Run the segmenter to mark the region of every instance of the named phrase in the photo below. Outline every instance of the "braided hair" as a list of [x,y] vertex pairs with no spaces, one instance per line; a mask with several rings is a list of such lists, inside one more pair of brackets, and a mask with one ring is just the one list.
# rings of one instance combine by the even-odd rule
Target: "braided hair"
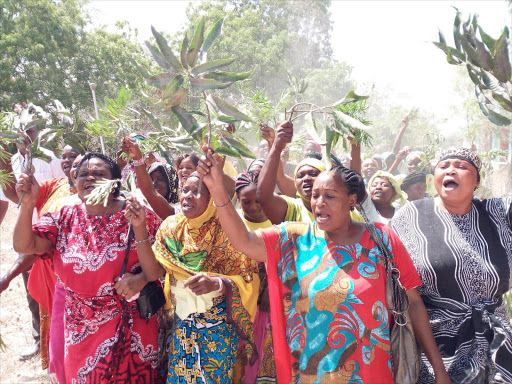
[[335,166],[328,172],[333,172],[336,180],[338,182],[346,187],[349,195],[356,194],[357,200],[357,204],[360,204],[363,200],[366,193],[365,186],[363,178],[357,171],[347,168],[343,166]]
[[[112,176],[112,180],[117,179],[121,180],[121,170],[117,163],[109,157],[101,153],[95,152],[89,152],[85,154],[77,167],[76,172],[77,178],[81,168],[84,163],[89,160],[94,158],[98,158],[106,164],[110,171]],[[113,192],[113,197],[118,197],[120,194],[121,182],[119,181],[116,185]]]
[[235,180],[235,191],[238,195],[241,190],[251,184],[257,184],[259,175],[259,173],[250,171],[246,172],[248,173],[243,173],[239,174]]

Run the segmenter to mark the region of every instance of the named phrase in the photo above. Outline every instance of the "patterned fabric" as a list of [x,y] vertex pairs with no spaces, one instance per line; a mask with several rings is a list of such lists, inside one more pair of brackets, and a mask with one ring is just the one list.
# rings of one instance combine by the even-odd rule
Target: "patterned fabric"
[[[369,234],[366,230],[359,243],[344,246],[334,243],[316,224],[287,223],[261,231],[267,250],[267,269],[271,303],[271,316],[278,381],[284,383],[294,381],[322,383],[392,383],[389,339],[389,319],[385,297],[385,271],[384,258],[374,241],[370,240]],[[376,224],[377,229],[401,273],[401,282],[407,290],[422,284],[404,247],[394,232],[387,226]]]
[[468,148],[460,147],[454,147],[446,150],[441,153],[439,157],[439,162],[447,159],[451,159],[456,158],[465,160],[469,162],[476,168],[477,172],[481,172],[480,171],[482,165],[481,160],[477,154],[477,153],[472,150]]
[[[391,225],[403,241],[423,281],[423,285],[419,290],[425,303],[434,335],[448,372],[454,383],[512,383],[512,331],[503,296],[511,288],[512,252],[512,197],[501,199],[473,200],[471,211],[464,215],[455,215],[439,209],[434,199],[411,202],[396,213]],[[434,383],[433,371],[426,357],[422,355],[421,383]]]
[[178,175],[175,169],[170,165],[165,163],[155,162],[149,167],[148,174],[151,175],[154,171],[159,170],[165,178],[166,183],[169,191],[167,196],[164,196],[169,203],[174,204],[179,203],[179,197],[178,193],[179,189],[179,184]]
[[220,297],[219,303],[204,313],[190,315],[185,319],[176,318],[176,323],[171,337],[169,368],[167,379],[167,384],[188,383],[208,384],[213,383],[230,383],[232,380],[235,361],[235,356],[233,352],[237,347],[239,339],[233,326],[227,322],[226,303],[225,297]]
[[[140,318],[136,302],[128,303],[114,291],[115,278],[119,275],[124,260],[129,223],[124,217],[124,210],[108,216],[89,216],[81,205],[63,207],[57,212],[45,214],[38,223],[33,226],[33,230],[37,235],[50,240],[54,244],[56,251],[40,256],[44,258],[52,258],[56,276],[66,289],[64,322],[66,382],[71,384],[76,383],[92,383],[123,382],[152,383],[158,381],[156,344],[158,323],[154,316],[146,325],[146,320]],[[146,210],[148,230],[152,242],[159,223],[158,219],[152,211]],[[139,264],[134,240],[131,245],[127,266],[127,271],[133,271]]]
[[[255,316],[259,283],[257,264],[233,248],[221,226],[211,199],[208,206],[200,218],[188,219],[183,215],[170,216],[164,221],[159,229],[153,249],[157,259],[166,271],[166,277],[164,291],[167,301],[165,309],[169,310],[175,319],[175,323],[190,317],[210,312],[219,298],[211,294],[198,296],[194,295],[189,288],[183,288],[183,281],[195,274],[202,273],[221,277],[226,288],[225,302],[226,306],[226,320],[241,340],[246,342],[246,352],[255,360],[252,323]],[[185,372],[189,363],[183,360],[178,363],[180,372]],[[214,380],[214,376],[202,369],[202,375],[210,380]],[[181,331],[175,326],[170,333],[173,338]],[[236,346],[230,352],[235,356]],[[180,324],[190,325],[189,321]],[[180,317],[184,312],[186,317]],[[182,343],[180,348],[186,347]]]

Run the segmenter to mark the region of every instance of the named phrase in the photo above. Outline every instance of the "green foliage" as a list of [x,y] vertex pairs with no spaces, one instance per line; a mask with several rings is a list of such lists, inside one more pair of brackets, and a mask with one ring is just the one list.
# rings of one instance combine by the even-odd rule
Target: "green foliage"
[[97,90],[97,94],[100,99],[107,95],[114,94],[122,83],[133,90],[141,90],[144,85],[137,72],[134,57],[141,63],[145,62],[141,55],[142,51],[134,41],[134,35],[126,24],[119,23],[116,33],[108,32],[104,29],[87,30],[88,20],[83,8],[84,1],[76,0],[53,1],[49,0],[1,0],[0,17],[0,110],[6,110],[13,104],[28,100],[42,106],[54,99],[58,99],[68,108],[72,107],[78,109],[92,105],[88,82],[94,82],[101,85]]
[[462,22],[461,13],[457,10],[453,28],[454,34],[455,48],[447,45],[443,34],[439,31],[439,42],[433,43],[445,53],[448,63],[455,65],[465,65],[469,76],[474,84],[476,96],[482,113],[495,125],[504,126],[511,124],[512,100],[510,91],[512,84],[512,68],[510,58],[510,44],[508,27],[505,26],[501,35],[498,39],[494,39],[485,33],[483,29],[478,23],[476,15],[470,16],[467,21]]

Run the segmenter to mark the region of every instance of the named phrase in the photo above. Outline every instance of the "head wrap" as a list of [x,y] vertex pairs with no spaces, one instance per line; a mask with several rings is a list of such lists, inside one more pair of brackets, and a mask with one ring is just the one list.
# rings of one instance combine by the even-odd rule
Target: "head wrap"
[[251,184],[257,184],[259,173],[256,173],[249,171],[246,173],[239,174],[235,180],[235,192],[238,193],[242,189],[247,186]]
[[252,161],[251,162],[248,166],[247,168],[248,172],[252,166],[259,166],[263,167],[267,159],[259,158]]
[[321,148],[320,144],[313,140],[308,140],[305,145],[306,147],[309,144],[313,144],[316,149],[317,152],[321,153]]
[[396,194],[392,197],[390,203],[392,203],[398,199],[401,205],[405,204],[407,201],[407,194],[400,189],[400,184],[396,178],[391,174],[387,172],[379,170],[372,177],[369,181],[368,186],[370,188],[376,178],[381,177],[387,178],[391,184]]
[[325,164],[320,160],[316,159],[317,158],[305,157],[296,167],[294,173],[294,179],[296,179],[297,174],[300,168],[304,166],[310,166],[320,171],[321,172],[326,170]]
[[165,179],[168,188],[168,192],[167,196],[164,196],[168,202],[174,204],[179,202],[178,190],[179,186],[179,182],[177,173],[175,169],[171,165],[163,163],[158,162],[154,162],[150,167],[148,171],[149,175],[155,171],[159,169]]
[[415,172],[406,176],[404,180],[402,182],[400,188],[404,191],[411,186],[418,183],[425,183],[426,185],[426,176],[424,173],[420,172]]
[[482,165],[481,160],[478,156],[477,153],[468,148],[460,147],[453,147],[446,150],[441,153],[438,161],[436,165],[440,162],[449,159],[459,159],[464,160],[470,163],[476,169],[477,173],[477,180],[480,181],[480,170]]
[[424,152],[420,151],[412,151],[406,156],[405,161],[406,166],[408,165],[411,160],[415,158],[419,158],[421,160],[419,164],[418,165],[416,170],[419,171],[426,173],[430,173],[429,166],[426,155]]

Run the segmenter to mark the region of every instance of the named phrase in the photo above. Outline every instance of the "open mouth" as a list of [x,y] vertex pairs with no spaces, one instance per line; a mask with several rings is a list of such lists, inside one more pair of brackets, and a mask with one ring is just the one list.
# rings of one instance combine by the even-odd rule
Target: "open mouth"
[[322,224],[326,222],[330,219],[330,215],[324,213],[316,212],[315,215],[315,217],[317,224]]
[[307,184],[303,185],[303,188],[302,188],[304,192],[311,192],[312,190],[313,185],[311,184]]
[[457,183],[453,180],[447,180],[443,182],[443,186],[445,190],[449,191],[454,190],[458,188],[458,183]]
[[65,172],[69,171],[71,168],[71,166],[67,165],[63,165],[62,167]]

